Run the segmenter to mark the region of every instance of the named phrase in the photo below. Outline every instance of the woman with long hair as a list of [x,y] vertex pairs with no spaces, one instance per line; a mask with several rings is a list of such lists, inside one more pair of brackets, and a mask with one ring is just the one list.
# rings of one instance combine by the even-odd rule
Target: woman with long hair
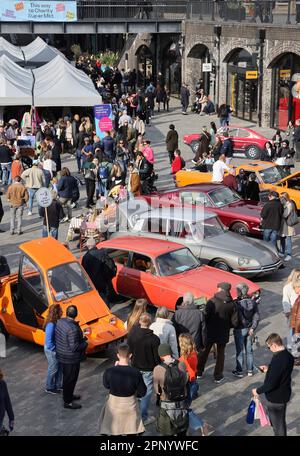
[[210,144],[212,147],[214,146],[216,142],[217,128],[215,122],[210,122],[210,130],[209,132],[211,136]]
[[148,301],[145,299],[137,299],[133,308],[133,309],[129,315],[127,320],[125,324],[125,326],[127,329],[128,333],[135,327],[139,325],[139,321],[140,317],[143,313],[147,312]]
[[263,152],[262,150],[261,159],[263,161],[273,161],[273,160],[275,156],[275,151],[273,146],[271,142],[269,140],[265,145]]
[[61,318],[63,313],[60,304],[52,304],[49,308],[48,314],[45,321],[44,325],[45,335],[45,341],[44,350],[48,363],[48,367],[45,392],[51,394],[56,394],[60,392],[62,388],[62,370],[60,365],[56,357],[55,329],[57,321]]
[[292,238],[295,234],[295,225],[291,224],[293,219],[297,219],[297,211],[296,207],[294,203],[290,198],[289,194],[287,192],[283,192],[280,196],[280,200],[283,206],[284,210],[282,217],[282,221],[280,230],[279,234],[280,238],[280,253],[284,258],[285,261],[288,261],[292,259]]
[[200,431],[201,435],[205,436],[212,432],[213,428],[205,422],[196,414],[193,411],[190,407],[193,399],[197,397],[199,386],[197,382],[198,356],[196,349],[195,343],[193,337],[189,334],[181,334],[178,340],[179,344],[180,354],[179,362],[184,363],[189,380],[187,386],[187,403],[189,418],[189,424],[190,428],[196,431]]
[[293,332],[290,326],[290,316],[292,308],[294,304],[298,297],[298,296],[294,289],[294,283],[300,279],[300,269],[293,269],[287,279],[285,284],[283,288],[283,292],[282,301],[284,316],[285,314],[287,333],[287,348],[290,349],[292,348],[292,340]]

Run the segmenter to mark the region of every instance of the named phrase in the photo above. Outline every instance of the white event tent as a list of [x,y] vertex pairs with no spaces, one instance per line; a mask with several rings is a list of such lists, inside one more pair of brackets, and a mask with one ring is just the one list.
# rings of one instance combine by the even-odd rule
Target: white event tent
[[0,106],[17,106],[32,105],[32,97],[33,77],[31,71],[21,67],[14,62],[4,54],[0,58]]

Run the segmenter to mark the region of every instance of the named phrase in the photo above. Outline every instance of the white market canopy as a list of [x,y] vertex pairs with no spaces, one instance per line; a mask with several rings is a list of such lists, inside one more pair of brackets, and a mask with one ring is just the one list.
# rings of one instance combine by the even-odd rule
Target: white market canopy
[[0,58],[0,106],[15,106],[32,105],[32,95],[33,77],[31,71],[21,67],[14,62],[4,54]]
[[85,73],[75,68],[62,57],[57,55],[53,60],[39,68],[32,71],[35,77],[34,94],[34,103],[36,107],[53,106],[62,106],[66,107],[75,106],[93,106],[102,103],[102,98],[96,90],[92,81]]
[[36,66],[44,64],[50,61],[58,55],[59,55],[65,58],[62,53],[55,48],[48,45],[42,38],[38,37],[31,43],[29,45],[21,47],[13,45],[2,37],[0,37],[0,56],[5,55],[9,57],[13,61],[23,66]]
[[82,71],[77,69],[68,62],[65,58],[58,55],[48,63],[39,68],[33,70],[22,68],[4,54],[0,58],[0,106],[16,106],[33,105],[37,107],[67,107],[78,106],[87,107],[102,104],[102,99],[93,84],[90,78]]

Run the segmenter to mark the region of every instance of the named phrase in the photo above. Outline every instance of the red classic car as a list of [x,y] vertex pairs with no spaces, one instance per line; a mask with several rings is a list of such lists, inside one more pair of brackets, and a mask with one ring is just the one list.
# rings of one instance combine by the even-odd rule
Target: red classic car
[[215,184],[206,183],[187,186],[149,195],[143,195],[141,198],[145,199],[152,208],[162,207],[166,207],[171,204],[200,205],[204,205],[207,211],[213,212],[217,214],[225,226],[231,230],[244,235],[260,236],[262,232],[260,225],[260,213],[262,208],[262,204],[254,201],[243,200],[236,192],[221,184]]
[[180,305],[184,294],[188,291],[194,294],[195,298],[212,297],[217,290],[217,283],[222,282],[229,282],[232,286],[232,297],[237,298],[236,285],[241,282],[247,282],[250,294],[259,299],[260,289],[256,284],[235,274],[219,270],[209,266],[202,265],[189,249],[180,244],[163,240],[137,236],[120,236],[98,244],[97,249],[105,248],[117,266],[117,274],[113,281],[113,285],[116,292],[121,295],[137,299],[144,298],[155,307],[164,306],[173,311]]
[[[233,142],[234,152],[237,154],[244,154],[247,158],[254,159],[259,159],[262,151],[266,143],[269,139],[256,132],[251,129],[243,127],[235,126],[230,126],[229,133],[232,138]],[[191,134],[189,135],[185,135],[183,139],[184,143],[190,146],[194,153],[196,153],[198,146],[199,138],[200,134]],[[224,138],[223,133],[225,129],[221,128],[217,131],[223,142]]]

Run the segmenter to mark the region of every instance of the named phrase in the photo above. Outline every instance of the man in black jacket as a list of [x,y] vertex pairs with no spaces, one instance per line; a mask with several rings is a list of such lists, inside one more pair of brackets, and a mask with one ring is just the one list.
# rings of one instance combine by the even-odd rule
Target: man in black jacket
[[263,233],[263,237],[264,241],[271,242],[276,248],[277,244],[277,240],[282,221],[283,211],[283,207],[279,198],[279,194],[272,190],[269,194],[269,201],[264,205],[262,209],[261,214]]
[[227,130],[223,133],[224,139],[224,141],[221,150],[221,154],[224,154],[226,158],[226,164],[229,165],[232,159],[233,155],[233,145],[232,140]]
[[201,331],[202,325],[202,317],[201,313],[198,308],[194,303],[194,296],[188,292],[184,295],[182,304],[175,312],[173,317],[173,321],[176,331],[178,338],[181,333],[189,333],[193,337],[196,347],[198,351],[203,347],[203,343]]
[[205,310],[206,336],[206,341],[205,348],[199,355],[198,370],[200,379],[203,373],[207,359],[213,345],[213,344],[217,344],[217,356],[214,374],[215,383],[221,383],[224,379],[223,373],[225,356],[225,351],[226,345],[229,341],[229,335],[232,324],[231,322],[234,311],[234,306],[233,299],[230,293],[231,284],[227,283],[219,283],[217,292],[212,299],[207,302]]
[[158,348],[160,344],[160,339],[149,329],[151,324],[151,316],[147,313],[143,313],[140,318],[139,323],[141,325],[131,330],[128,336],[128,343],[132,356],[132,366],[138,369],[142,374],[144,382],[147,387],[147,392],[140,402],[142,418],[144,425],[152,424],[156,418],[152,416],[148,416],[148,410],[153,390],[153,371],[156,366],[160,364],[160,358],[158,354]]
[[[39,214],[43,219],[43,224],[42,237],[48,237],[49,234],[56,239],[58,239],[58,233],[59,225],[60,221],[64,219],[65,215],[64,211],[61,204],[57,199],[57,194],[55,191],[51,191],[53,199],[51,204],[47,208],[47,218],[46,215],[46,209],[42,207],[39,210]],[[48,234],[47,221],[48,219],[49,230]]]
[[166,137],[166,144],[167,150],[169,157],[170,162],[171,166],[174,160],[174,152],[177,148],[178,150],[178,134],[176,130],[175,131],[175,127],[172,123],[169,127],[169,130]]
[[267,408],[275,436],[287,436],[286,423],[286,408],[291,396],[291,376],[294,365],[294,358],[283,345],[281,337],[275,333],[271,333],[266,340],[266,344],[268,348],[273,354],[272,360],[269,366],[264,365],[259,367],[266,375],[264,383],[261,387],[252,389],[252,393],[254,397],[264,393],[267,400]]
[[77,409],[81,408],[81,405],[74,402],[75,401],[80,400],[81,397],[73,394],[78,379],[80,368],[80,363],[85,357],[85,353],[87,346],[87,339],[83,335],[82,331],[79,325],[75,320],[78,314],[77,307],[75,306],[68,306],[66,314],[68,316],[57,321],[55,332],[56,354],[58,362],[61,364],[63,373],[63,393],[64,407],[70,409]]

